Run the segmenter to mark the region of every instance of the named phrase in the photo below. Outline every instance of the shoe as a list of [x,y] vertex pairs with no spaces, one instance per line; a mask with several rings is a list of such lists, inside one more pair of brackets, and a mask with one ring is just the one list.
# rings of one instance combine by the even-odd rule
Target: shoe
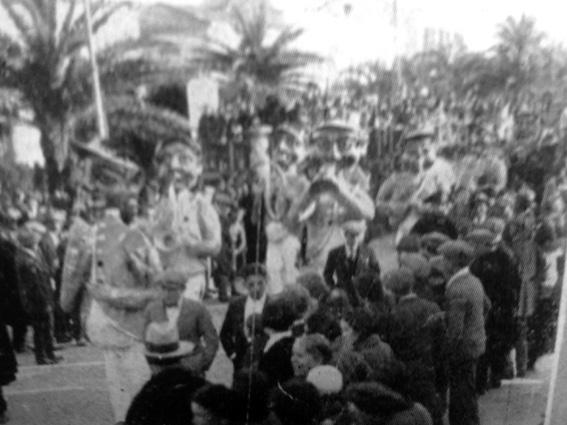
[[8,423],[10,418],[9,417],[6,411],[0,413],[0,424],[4,424]]
[[42,365],[47,365],[51,364],[47,359],[43,358],[38,358],[40,359],[36,359],[36,364],[41,366]]
[[52,356],[47,359],[48,363],[49,364],[54,365],[59,363],[63,361],[63,357],[61,356]]
[[83,347],[87,345],[86,341],[84,339],[80,339],[75,341],[75,346],[79,347]]

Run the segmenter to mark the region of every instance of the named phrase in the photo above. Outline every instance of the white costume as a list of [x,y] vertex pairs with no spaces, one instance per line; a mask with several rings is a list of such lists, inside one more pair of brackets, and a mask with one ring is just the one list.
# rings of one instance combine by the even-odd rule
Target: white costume
[[173,268],[185,272],[188,277],[183,297],[198,300],[202,299],[206,285],[207,261],[205,257],[199,257],[187,251],[186,245],[205,243],[221,245],[221,224],[217,213],[213,206],[202,194],[184,190],[177,194],[171,188],[167,198],[162,200],[157,209],[155,220],[162,231],[154,231],[154,238],[169,237],[174,238],[172,249],[160,249],[160,241],[156,242],[164,269]]

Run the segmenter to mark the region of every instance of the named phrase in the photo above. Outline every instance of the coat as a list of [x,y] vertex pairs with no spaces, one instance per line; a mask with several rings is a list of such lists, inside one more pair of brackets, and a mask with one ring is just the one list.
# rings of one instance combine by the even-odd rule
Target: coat
[[447,335],[448,353],[451,359],[455,361],[472,360],[477,359],[485,352],[486,344],[485,319],[490,307],[490,302],[486,296],[481,282],[466,268],[455,274],[449,281],[446,288]]
[[435,324],[432,317],[441,311],[437,304],[415,296],[409,296],[401,299],[397,305],[393,307],[390,316],[388,330],[388,341],[394,351],[399,359],[405,362],[417,362],[421,364],[426,368],[433,368],[433,356],[438,340],[437,336],[442,333]]
[[49,277],[49,273],[42,262],[33,251],[21,250],[16,255],[16,270],[18,282],[18,287],[24,311],[31,320],[36,321],[40,321],[47,320],[54,307],[54,295]]
[[496,341],[500,344],[504,344],[507,348],[511,348],[516,339],[516,314],[521,288],[521,279],[518,265],[508,253],[501,248],[497,248],[495,251],[484,254],[476,258],[470,266],[471,273],[481,280],[486,294],[491,301],[491,309],[486,322],[486,330],[488,334],[494,336]]
[[323,274],[325,281],[330,288],[336,287],[345,290],[349,297],[351,303],[358,304],[358,297],[355,289],[353,285],[353,278],[369,272],[380,274],[380,266],[373,250],[365,245],[361,244],[358,248],[354,260],[347,258],[346,246],[343,245],[331,250],[328,255]]
[[245,309],[247,296],[241,296],[232,300],[229,304],[227,312],[220,331],[220,340],[227,357],[232,360],[235,372],[245,367],[245,358],[250,345],[244,331]]
[[[180,340],[194,343],[195,347],[191,355],[182,359],[183,366],[198,373],[203,373],[207,371],[212,363],[218,350],[219,344],[219,340],[218,335],[212,321],[211,315],[205,306],[200,302],[188,299],[182,299],[177,325]],[[146,327],[152,322],[167,322],[167,317],[166,308],[162,300],[155,300],[148,305],[145,310],[144,315]]]
[[25,313],[23,307],[18,287],[18,281],[16,267],[16,254],[18,251],[16,244],[7,239],[0,239],[0,322],[7,324],[11,324],[19,322],[25,317]]
[[295,338],[291,336],[283,338],[272,345],[268,350],[264,352],[260,360],[258,368],[261,372],[265,373],[271,386],[275,386],[278,383],[284,383],[293,377],[294,373],[291,361],[292,350]]
[[372,370],[372,376],[373,380],[380,381],[386,376],[387,376],[391,367],[395,360],[395,357],[390,345],[382,341],[378,335],[374,334],[362,339],[355,341],[353,345],[353,350],[361,354]]
[[6,324],[0,319],[0,388],[14,381],[16,377],[17,369],[17,364],[15,355],[12,346],[10,338],[7,331]]

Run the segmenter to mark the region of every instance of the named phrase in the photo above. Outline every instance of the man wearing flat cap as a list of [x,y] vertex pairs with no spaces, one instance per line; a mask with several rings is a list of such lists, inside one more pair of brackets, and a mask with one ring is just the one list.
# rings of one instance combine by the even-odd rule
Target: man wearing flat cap
[[181,361],[182,366],[200,375],[204,375],[212,363],[219,346],[219,338],[212,321],[211,315],[204,305],[199,301],[188,299],[182,296],[187,278],[186,274],[182,270],[170,269],[162,273],[156,278],[156,282],[161,288],[161,297],[148,305],[145,311],[145,325],[146,331],[152,323],[159,323],[177,329],[180,341],[190,342],[194,347],[191,355],[184,357]]
[[370,272],[380,275],[380,266],[373,250],[364,244],[363,240],[366,229],[366,224],[364,220],[358,220],[345,222],[342,227],[345,241],[343,245],[333,249],[329,252],[323,274],[327,285],[331,288],[337,287],[346,291],[352,304],[355,305],[359,302],[353,283],[353,279],[357,276]]
[[491,302],[491,309],[487,317],[486,326],[487,339],[486,350],[479,363],[477,381],[477,389],[481,395],[488,387],[488,369],[490,369],[491,380],[489,388],[499,387],[505,372],[507,355],[516,341],[516,313],[521,285],[521,279],[518,265],[510,253],[500,243],[501,235],[494,233],[487,229],[476,229],[468,233],[465,239],[475,247],[475,258],[470,267],[471,272],[481,281],[486,294]]
[[479,279],[470,272],[469,266],[474,256],[474,248],[466,242],[461,240],[454,240],[443,243],[439,248],[439,252],[444,258],[448,272],[451,276],[446,286],[445,298],[447,317],[447,347],[449,362],[449,385],[450,389],[449,412],[449,423],[454,424],[476,425],[480,424],[476,386],[476,368],[479,357],[485,352],[486,341],[485,324],[485,318],[491,305],[485,294],[482,284]]

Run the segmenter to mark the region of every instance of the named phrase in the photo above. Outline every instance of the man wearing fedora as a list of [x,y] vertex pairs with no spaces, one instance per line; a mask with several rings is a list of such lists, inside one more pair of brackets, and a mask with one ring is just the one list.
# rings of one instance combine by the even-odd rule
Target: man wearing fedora
[[357,305],[359,300],[352,282],[354,278],[364,273],[371,272],[380,275],[380,267],[373,250],[364,244],[363,240],[366,229],[366,224],[364,220],[359,220],[355,221],[349,221],[343,224],[343,231],[345,243],[329,252],[323,275],[328,286],[331,288],[337,287],[346,291],[352,304]]
[[445,295],[447,322],[447,350],[449,370],[448,374],[449,378],[450,397],[449,402],[449,424],[454,425],[458,424],[475,425],[480,424],[476,386],[476,371],[478,359],[485,351],[486,343],[485,318],[490,307],[490,302],[486,296],[481,281],[471,273],[468,267],[474,256],[474,248],[466,242],[461,240],[450,240],[439,247],[439,252],[443,257],[446,264],[448,274],[452,276],[447,283]]
[[180,340],[191,343],[194,347],[190,355],[183,358],[181,362],[183,367],[191,370],[200,375],[204,375],[209,368],[213,361],[219,346],[219,339],[210,314],[206,308],[201,302],[183,297],[187,276],[183,271],[171,269],[162,273],[157,277],[156,282],[161,288],[161,297],[148,305],[145,311],[145,330],[146,339],[148,330],[153,323],[158,323],[177,329]]
[[147,326],[145,337],[145,355],[153,376],[167,369],[183,367],[183,360],[192,354],[195,348],[194,344],[188,341],[184,341],[180,340],[178,329],[175,327],[170,327],[167,322],[152,322]]

